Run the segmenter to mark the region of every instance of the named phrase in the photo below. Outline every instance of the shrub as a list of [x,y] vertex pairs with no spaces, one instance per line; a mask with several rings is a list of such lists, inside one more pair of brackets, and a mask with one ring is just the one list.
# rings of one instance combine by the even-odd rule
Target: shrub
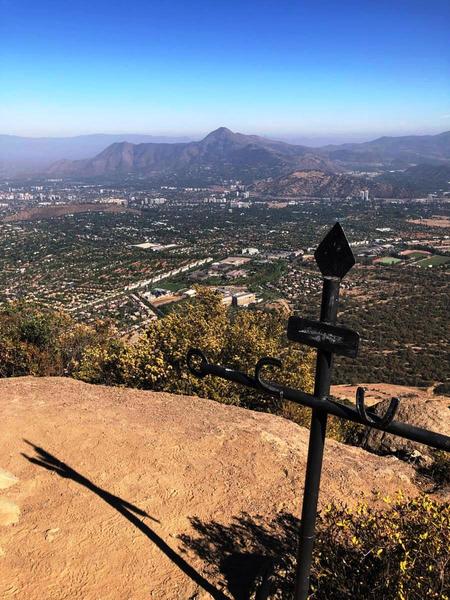
[[[195,346],[203,350],[210,361],[252,373],[258,359],[265,355],[276,356],[282,359],[283,367],[279,375],[286,383],[311,392],[313,379],[312,352],[289,348],[284,337],[285,323],[281,315],[260,311],[234,311],[224,306],[219,295],[212,290],[200,290],[196,298],[179,306],[162,319],[152,322],[146,331],[135,344],[114,345],[89,348],[85,353],[75,374],[79,378],[92,383],[105,383],[180,393],[190,393],[228,403],[264,410],[279,411],[281,402],[266,395],[215,377],[196,378],[188,372],[185,360],[188,349]],[[303,409],[303,415],[310,411]]]
[[355,510],[334,505],[327,507],[319,517],[317,542],[313,570],[313,599],[325,598],[330,600],[347,598],[415,600],[443,600],[448,598],[450,582],[447,568],[450,527],[450,504],[433,501],[427,496],[406,500],[400,494],[392,501],[387,497],[383,501],[390,506],[383,509],[370,508],[365,504],[359,504]]
[[[332,503],[320,512],[317,523],[317,534],[312,566],[310,600],[448,600],[450,587],[448,568],[448,550],[450,519],[450,504],[437,502],[425,495],[412,499],[406,499],[400,493],[393,499],[378,499],[381,503],[379,508],[370,507],[365,503],[360,503],[354,509]],[[270,521],[260,516],[241,515],[226,525],[216,522],[206,523],[197,518],[191,519],[194,534],[181,536],[184,548],[194,552],[209,564],[211,573],[226,581],[230,592],[237,598],[257,598],[255,581],[266,588],[266,597],[272,600],[291,600],[293,596],[299,519],[291,514],[281,512]]]
[[435,492],[442,488],[450,485],[450,456],[448,452],[433,449],[431,452],[431,463],[418,469],[418,473],[431,483],[431,491]]
[[109,327],[102,324],[92,327],[77,323],[67,314],[23,303],[14,303],[0,307],[0,377],[7,377],[27,375],[47,376],[62,375],[70,375],[77,368],[85,350],[92,346],[98,347],[105,344],[111,338],[113,334]]

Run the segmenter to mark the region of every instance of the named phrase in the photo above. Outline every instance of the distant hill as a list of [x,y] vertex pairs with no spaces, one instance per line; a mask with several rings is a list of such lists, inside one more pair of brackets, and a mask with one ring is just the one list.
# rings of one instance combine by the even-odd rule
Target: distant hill
[[63,158],[73,160],[87,158],[100,152],[113,143],[127,141],[133,143],[141,143],[148,142],[161,143],[188,142],[189,138],[177,137],[166,137],[128,133],[124,134],[101,134],[83,135],[71,137],[24,137],[9,135],[0,135],[0,173],[9,174],[19,172],[46,168],[54,162]]
[[278,177],[261,180],[253,186],[253,191],[263,195],[275,197],[337,197],[358,196],[361,190],[368,189],[371,197],[391,197],[406,198],[428,193],[450,191],[450,164],[433,165],[427,164],[421,164],[407,169],[403,171],[387,172],[375,177],[363,177],[346,174],[326,172],[318,170],[298,170]]
[[170,172],[192,174],[219,174],[223,176],[258,177],[280,172],[301,165],[305,168],[330,168],[327,160],[314,154],[306,147],[293,145],[256,136],[234,133],[223,126],[197,142],[171,144],[159,143],[132,144],[127,142],[113,144],[92,159],[76,161],[59,161],[48,170],[48,174],[62,176],[71,176],[94,177],[132,173],[147,176]]
[[[419,162],[431,164],[450,164],[450,132],[432,136],[413,136],[385,138],[359,144],[348,144],[318,148],[290,144],[257,136],[235,133],[222,126],[199,141],[184,143],[140,143],[120,142],[112,144],[91,159],[74,161],[66,160],[57,162],[48,169],[47,174],[59,176],[94,177],[118,176],[130,173],[148,177],[160,174],[219,176],[233,176],[252,181],[256,179],[282,175],[289,172],[308,169],[334,173],[353,167],[372,170],[377,169],[406,168]],[[347,179],[345,185],[351,183]]]
[[443,191],[450,191],[450,164],[433,165],[429,164],[420,164],[400,172],[386,173],[378,179],[397,188],[400,187],[416,193],[427,193]]
[[316,150],[319,154],[325,156],[337,165],[356,166],[366,165],[372,167],[380,167],[405,168],[412,165],[422,163],[438,164],[450,162],[450,130],[441,134],[433,135],[390,137],[383,137],[368,142],[326,146]]

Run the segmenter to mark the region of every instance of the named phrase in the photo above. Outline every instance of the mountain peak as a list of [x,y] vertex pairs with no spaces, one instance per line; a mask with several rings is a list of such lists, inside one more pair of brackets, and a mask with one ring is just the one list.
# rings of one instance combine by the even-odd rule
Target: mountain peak
[[229,129],[225,127],[219,127],[219,128],[209,133],[204,139],[222,139],[234,137],[236,134]]

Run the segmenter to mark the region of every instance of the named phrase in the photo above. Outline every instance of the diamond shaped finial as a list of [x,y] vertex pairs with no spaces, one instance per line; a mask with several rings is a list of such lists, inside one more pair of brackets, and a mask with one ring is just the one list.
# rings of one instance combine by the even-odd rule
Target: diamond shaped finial
[[342,279],[355,263],[355,259],[344,232],[340,224],[336,223],[319,245],[315,252],[314,256],[321,272],[325,276],[337,277]]

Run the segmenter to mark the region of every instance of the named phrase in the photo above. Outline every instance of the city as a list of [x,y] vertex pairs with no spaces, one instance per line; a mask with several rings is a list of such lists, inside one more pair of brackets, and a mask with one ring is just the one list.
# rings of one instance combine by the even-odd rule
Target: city
[[[0,302],[22,301],[68,312],[80,322],[90,323],[102,319],[111,322],[122,336],[129,337],[144,330],[149,321],[162,317],[177,304],[193,297],[198,286],[212,287],[221,293],[225,304],[314,314],[320,289],[320,278],[312,255],[315,240],[329,223],[338,220],[344,225],[358,262],[356,280],[344,284],[343,299],[344,314],[352,315],[352,324],[361,327],[363,321],[362,308],[355,309],[358,298],[367,296],[366,287],[373,288],[373,318],[383,322],[381,306],[391,289],[395,290],[395,298],[402,301],[405,320],[417,309],[409,301],[408,285],[424,290],[434,287],[438,316],[445,315],[445,284],[450,262],[449,195],[427,196],[415,200],[366,198],[368,194],[353,198],[274,200],[248,193],[244,185],[236,181],[209,188],[137,185],[71,184],[67,182],[45,180],[39,183],[3,184],[0,189],[0,263]],[[354,373],[343,372],[343,378],[383,379],[382,362],[372,365],[373,360],[353,366]],[[409,344],[417,373],[412,380],[399,373],[394,373],[396,382],[417,383],[433,379],[421,374],[419,349]],[[393,329],[378,345],[377,353],[381,360],[395,345],[398,332]],[[431,343],[432,334],[422,333],[423,340],[432,356],[443,356],[446,341]],[[446,367],[445,361],[433,376],[442,380]]]

